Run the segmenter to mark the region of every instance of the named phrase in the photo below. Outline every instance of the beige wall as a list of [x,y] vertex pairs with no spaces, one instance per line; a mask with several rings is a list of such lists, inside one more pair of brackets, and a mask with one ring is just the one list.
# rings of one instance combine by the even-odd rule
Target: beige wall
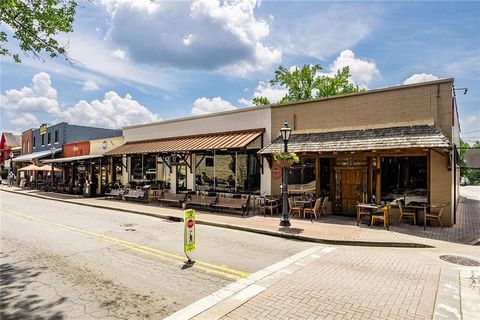
[[125,142],[144,140],[203,134],[251,129],[265,128],[266,130],[264,137],[270,141],[270,137],[271,109],[267,107],[256,107],[236,110],[196,117],[192,117],[179,120],[165,121],[145,125],[133,126],[124,128],[123,131],[125,138]]
[[[124,137],[122,136],[118,137],[105,138],[103,139],[90,140],[90,154],[95,155],[101,155],[105,153],[106,152],[118,147],[124,143]],[[102,145],[105,140],[107,143],[107,148],[105,149],[104,150]]]
[[437,124],[448,138],[452,137],[451,121],[452,117],[452,79],[423,85],[404,86],[393,89],[376,90],[361,94],[323,99],[315,101],[282,106],[272,107],[272,135],[275,139],[284,121],[287,120],[294,132],[335,131],[350,129],[401,126],[416,124]]
[[444,209],[443,216],[443,222],[445,226],[451,226],[453,222],[452,206],[453,189],[452,172],[448,170],[448,157],[432,150],[430,153],[430,202],[434,204],[442,202],[446,202],[450,204]]

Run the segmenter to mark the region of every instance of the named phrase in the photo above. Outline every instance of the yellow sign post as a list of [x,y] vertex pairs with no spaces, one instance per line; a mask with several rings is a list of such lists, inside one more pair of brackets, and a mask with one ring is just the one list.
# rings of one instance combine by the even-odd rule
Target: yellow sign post
[[188,252],[190,252],[194,251],[196,247],[195,236],[195,210],[191,209],[184,211],[184,252],[188,259],[188,263],[192,262],[189,256],[188,257]]

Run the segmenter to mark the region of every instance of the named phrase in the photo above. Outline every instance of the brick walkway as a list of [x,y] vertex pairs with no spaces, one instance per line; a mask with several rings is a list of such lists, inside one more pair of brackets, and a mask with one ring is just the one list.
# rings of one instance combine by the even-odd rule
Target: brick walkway
[[[329,241],[344,241],[353,244],[357,242],[376,243],[398,243],[419,244],[435,246],[442,245],[437,241],[443,241],[454,243],[469,244],[480,239],[480,196],[476,198],[471,194],[476,195],[476,190],[480,194],[480,187],[472,187],[477,189],[469,189],[470,193],[460,201],[457,214],[457,224],[450,228],[428,227],[426,231],[421,227],[404,223],[400,225],[393,223],[389,231],[377,226],[372,228],[362,225],[357,228],[355,218],[335,216],[331,215],[316,222],[311,222],[310,220],[292,219],[292,228],[280,228],[278,225],[279,217],[267,217],[252,215],[245,217],[229,214],[214,214],[199,211],[197,221],[229,228],[238,228],[251,231],[275,234],[291,235],[313,239],[319,239]],[[3,186],[2,189],[40,196],[48,197],[74,203],[134,212],[167,218],[183,218],[183,213],[181,209],[113,200],[106,200],[102,198],[86,198],[61,194],[25,190]]]
[[309,264],[300,270],[286,277],[226,315],[221,319],[372,319],[432,319],[439,276],[442,263],[432,263],[432,259],[422,259],[416,254],[407,254],[404,249],[394,249],[389,252],[379,252],[379,249],[363,248],[357,250],[337,248],[337,250]]

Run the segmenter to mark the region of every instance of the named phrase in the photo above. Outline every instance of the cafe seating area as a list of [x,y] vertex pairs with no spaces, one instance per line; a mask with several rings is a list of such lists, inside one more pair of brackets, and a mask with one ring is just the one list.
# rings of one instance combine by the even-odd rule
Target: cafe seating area
[[[381,221],[384,227],[387,231],[394,217],[399,227],[403,224],[412,224],[415,226],[422,226],[425,232],[428,223],[433,226],[432,222],[443,229],[442,216],[445,206],[446,207],[450,204],[445,202],[439,203],[429,203],[426,201],[411,202],[406,205],[405,199],[397,199],[389,203],[385,202],[383,204],[371,203],[357,203],[357,226],[359,226],[362,222],[367,224],[371,227],[373,227],[377,221]],[[397,210],[397,214],[395,218],[392,214],[392,210]]]

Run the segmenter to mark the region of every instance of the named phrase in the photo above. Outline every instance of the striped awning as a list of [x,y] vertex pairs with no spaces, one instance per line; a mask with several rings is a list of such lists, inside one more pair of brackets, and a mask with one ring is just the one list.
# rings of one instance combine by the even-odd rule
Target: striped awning
[[105,153],[108,156],[130,154],[153,153],[185,153],[199,151],[204,151],[230,149],[241,149],[245,148],[256,139],[263,134],[264,129],[249,130],[228,132],[176,137],[151,140],[128,142],[121,146]]

